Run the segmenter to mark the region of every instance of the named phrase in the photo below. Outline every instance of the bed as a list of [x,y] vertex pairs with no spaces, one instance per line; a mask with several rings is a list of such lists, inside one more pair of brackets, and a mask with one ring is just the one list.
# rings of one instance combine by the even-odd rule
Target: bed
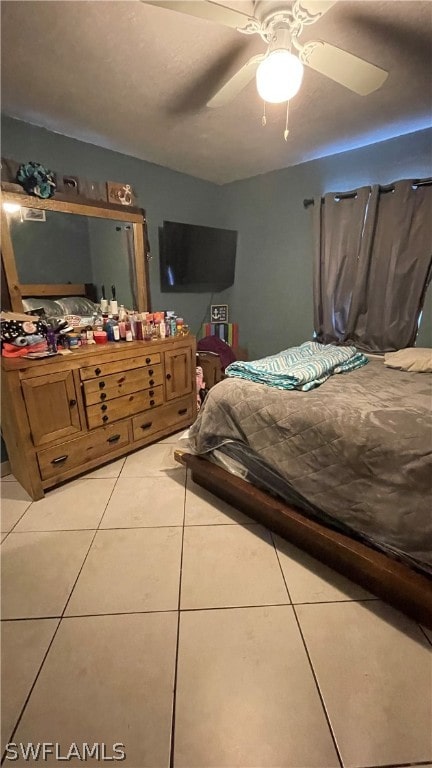
[[211,389],[195,423],[189,431],[184,453],[177,458],[191,468],[194,480],[244,510],[250,515],[428,626],[432,628],[432,530],[431,457],[432,451],[431,374],[406,372],[387,368],[381,359],[369,359],[366,366],[342,375],[333,375],[324,384],[310,391],[281,391],[265,385],[236,378],[227,378]]
[[[53,320],[64,318],[73,320],[72,325],[77,326],[92,323],[99,310],[99,306],[95,300],[96,294],[94,286],[90,284],[82,285],[77,284],[69,287],[69,292],[67,285],[56,285],[43,286],[45,290],[38,295],[28,295],[24,293],[22,299],[24,313],[43,314],[46,319]],[[37,286],[28,286],[29,289]]]

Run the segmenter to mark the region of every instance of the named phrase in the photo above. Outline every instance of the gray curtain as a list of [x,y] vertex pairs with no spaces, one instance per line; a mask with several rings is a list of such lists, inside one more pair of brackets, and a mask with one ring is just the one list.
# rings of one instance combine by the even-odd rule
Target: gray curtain
[[344,338],[355,282],[362,241],[364,223],[370,192],[370,187],[365,187],[342,198],[332,193],[326,194],[322,201],[315,201],[314,210],[315,250],[314,277],[314,326],[317,340],[324,343],[342,342]]
[[350,198],[329,193],[314,205],[315,243],[314,282],[315,329],[317,340],[326,343],[353,344],[366,351],[383,352],[414,345],[418,327],[418,319],[431,275],[432,253],[432,185],[416,186],[408,179],[386,188],[377,186],[360,188]]

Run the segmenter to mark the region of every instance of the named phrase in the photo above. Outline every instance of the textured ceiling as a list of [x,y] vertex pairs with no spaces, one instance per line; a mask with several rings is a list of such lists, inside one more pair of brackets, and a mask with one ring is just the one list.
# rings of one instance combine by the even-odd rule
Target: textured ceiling
[[245,37],[236,31],[214,23],[132,1],[89,0],[85,2],[46,0],[2,1],[2,109],[6,114],[87,142],[93,143],[218,183],[222,183],[293,165],[310,159],[426,127],[431,112],[432,80],[432,3],[400,0],[339,0],[318,23],[305,29],[301,40],[324,39],[389,71],[389,76],[382,88],[366,97],[358,96],[307,67],[300,93],[290,102],[290,133],[287,143],[283,138],[285,105],[268,107],[266,128],[261,125],[262,105],[253,82],[230,104],[215,111],[204,106],[220,84],[251,56],[266,49],[259,36]]

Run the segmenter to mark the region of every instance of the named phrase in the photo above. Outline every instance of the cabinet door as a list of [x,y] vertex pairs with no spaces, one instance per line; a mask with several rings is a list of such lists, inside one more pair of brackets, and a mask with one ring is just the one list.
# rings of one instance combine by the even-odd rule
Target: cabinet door
[[189,347],[185,347],[165,352],[165,359],[166,399],[171,400],[185,395],[192,392],[192,349]]
[[72,371],[63,371],[25,380],[21,383],[27,410],[34,445],[46,444],[53,440],[69,436],[81,431],[81,427],[77,401],[77,397]]

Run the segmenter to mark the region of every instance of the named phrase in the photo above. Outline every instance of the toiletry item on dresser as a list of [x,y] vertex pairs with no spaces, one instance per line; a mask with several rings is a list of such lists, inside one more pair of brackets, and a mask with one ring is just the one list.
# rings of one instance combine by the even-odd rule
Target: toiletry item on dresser
[[111,288],[112,294],[112,298],[110,302],[110,312],[113,316],[117,316],[118,314],[118,304],[116,300],[116,292],[115,285],[112,285]]
[[106,322],[104,325],[104,331],[105,329],[107,335],[107,339],[109,342],[114,341],[114,333],[113,329],[114,325],[114,321],[112,315],[113,314],[109,314]]
[[133,318],[134,330],[135,328],[134,336],[136,340],[143,340],[143,333],[141,317],[139,313],[135,311]]
[[105,292],[105,287],[103,284],[101,288],[102,297],[100,301],[100,309],[102,313],[107,313],[108,311],[108,300],[106,299]]
[[119,311],[118,322],[119,328],[120,340],[126,340],[126,326],[127,314],[124,305],[120,305]]
[[68,334],[67,334],[69,341],[69,349],[78,349],[81,345],[81,341],[80,334],[76,333],[70,333]]
[[100,330],[95,330],[94,333],[94,340],[96,344],[103,344],[107,343],[108,340],[106,331]]
[[47,333],[47,341],[48,351],[51,352],[56,353],[57,351],[57,344],[55,332],[51,329],[49,329]]

